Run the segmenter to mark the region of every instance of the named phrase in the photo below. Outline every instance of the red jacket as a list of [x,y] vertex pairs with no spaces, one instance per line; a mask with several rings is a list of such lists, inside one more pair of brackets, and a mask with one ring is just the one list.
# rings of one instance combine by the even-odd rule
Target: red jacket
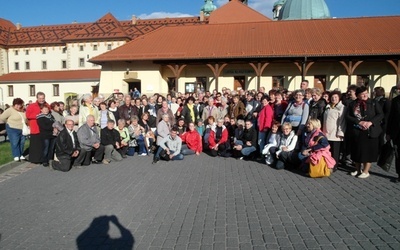
[[[39,134],[40,132],[36,117],[41,113],[40,107],[38,102],[36,102],[29,105],[26,110],[26,116],[29,122],[30,130],[31,134]],[[47,105],[50,110],[50,106],[46,103],[43,105]]]
[[196,152],[196,153],[201,152],[202,152],[203,148],[202,147],[202,138],[198,132],[196,130],[192,131],[188,130],[188,131],[184,133],[180,136],[182,140],[182,142],[187,144],[188,148]]
[[[215,136],[216,136],[215,132],[216,126],[213,126],[210,132],[209,138],[208,140],[210,149],[215,147],[217,143],[215,142]],[[218,143],[220,145],[226,142],[227,142],[228,138],[228,131],[225,126],[222,126],[222,136],[219,142]]]
[[272,126],[272,122],[274,118],[274,112],[271,106],[270,105],[266,105],[268,106],[263,107],[261,111],[259,112],[258,117],[258,127],[260,132],[262,132],[266,130],[266,129],[270,129]]

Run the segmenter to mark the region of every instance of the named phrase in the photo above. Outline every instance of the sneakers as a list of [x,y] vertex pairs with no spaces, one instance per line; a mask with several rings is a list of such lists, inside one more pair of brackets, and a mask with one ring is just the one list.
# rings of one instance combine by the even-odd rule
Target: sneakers
[[367,178],[371,175],[369,173],[365,173],[363,172],[357,177],[359,178],[363,178],[361,179]]
[[357,171],[353,171],[355,172],[351,172],[350,175],[353,176],[357,176],[359,172]]
[[103,159],[102,163],[107,165],[108,164],[110,163],[110,160],[104,159]]
[[20,160],[20,158],[18,157],[14,157],[14,161],[17,162],[21,161]]
[[26,160],[26,158],[25,157],[21,155],[19,159],[22,160]]
[[141,156],[147,156],[147,153],[141,153],[143,154],[138,154]]

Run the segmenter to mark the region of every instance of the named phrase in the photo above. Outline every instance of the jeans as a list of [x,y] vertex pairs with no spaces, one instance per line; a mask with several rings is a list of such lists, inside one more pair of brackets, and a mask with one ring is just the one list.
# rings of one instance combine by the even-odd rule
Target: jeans
[[[183,154],[182,155],[181,153],[177,155],[172,158],[171,160],[183,160],[184,157]],[[162,146],[158,147],[158,149],[155,155],[155,158],[159,159],[160,157],[160,152],[164,149],[161,147]],[[174,152],[175,151],[171,151],[170,149],[170,154],[173,154]]]
[[196,153],[195,151],[188,148],[187,144],[182,144],[181,150],[181,154],[186,155],[192,155]]
[[49,163],[49,159],[50,160],[54,159],[55,139],[55,137],[48,139],[42,139],[43,143],[43,150],[42,159],[42,163]]
[[24,148],[25,144],[26,136],[22,135],[22,129],[15,129],[8,126],[10,125],[6,124],[6,129],[9,139],[11,145],[11,149],[13,157],[21,157],[23,152],[24,152]]
[[256,148],[253,146],[248,147],[244,147],[243,148],[244,144],[241,140],[237,140],[235,143],[235,145],[241,145],[242,147],[242,148],[241,152],[243,156],[249,156],[251,153],[256,151]]
[[264,149],[266,137],[267,136],[267,132],[259,132],[258,135],[258,144],[260,148],[260,154],[262,154],[263,149]]

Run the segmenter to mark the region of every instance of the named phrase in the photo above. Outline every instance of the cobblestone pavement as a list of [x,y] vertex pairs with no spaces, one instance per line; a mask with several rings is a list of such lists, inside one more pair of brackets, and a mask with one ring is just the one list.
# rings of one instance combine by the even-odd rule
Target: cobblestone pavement
[[389,181],[396,176],[393,171],[387,173],[374,166],[369,179],[357,179],[342,169],[329,178],[311,179],[294,172],[284,170],[278,171],[258,163],[222,158],[212,158],[204,154],[200,156],[188,156],[183,161],[171,162],[161,162],[151,166],[151,157],[136,156],[108,165],[94,165],[64,173],[25,163],[19,169],[3,174],[0,180],[0,249],[132,249],[183,249],[400,249],[400,185]]

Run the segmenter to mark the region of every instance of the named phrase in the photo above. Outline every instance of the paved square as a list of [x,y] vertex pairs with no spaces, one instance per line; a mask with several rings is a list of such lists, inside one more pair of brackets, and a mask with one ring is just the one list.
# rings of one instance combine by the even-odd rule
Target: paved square
[[277,171],[259,163],[221,158],[212,158],[203,154],[199,156],[188,156],[183,161],[151,163],[151,157],[139,156],[130,157],[121,162],[108,165],[92,165],[83,169],[74,169],[67,173],[52,171],[47,168],[26,163],[19,168],[0,176],[0,249],[133,249],[176,249],[400,249],[400,185],[389,181],[397,175],[392,171],[387,174],[374,165],[370,178],[362,180],[352,177],[345,171],[338,171],[329,178],[311,179],[290,171]]

